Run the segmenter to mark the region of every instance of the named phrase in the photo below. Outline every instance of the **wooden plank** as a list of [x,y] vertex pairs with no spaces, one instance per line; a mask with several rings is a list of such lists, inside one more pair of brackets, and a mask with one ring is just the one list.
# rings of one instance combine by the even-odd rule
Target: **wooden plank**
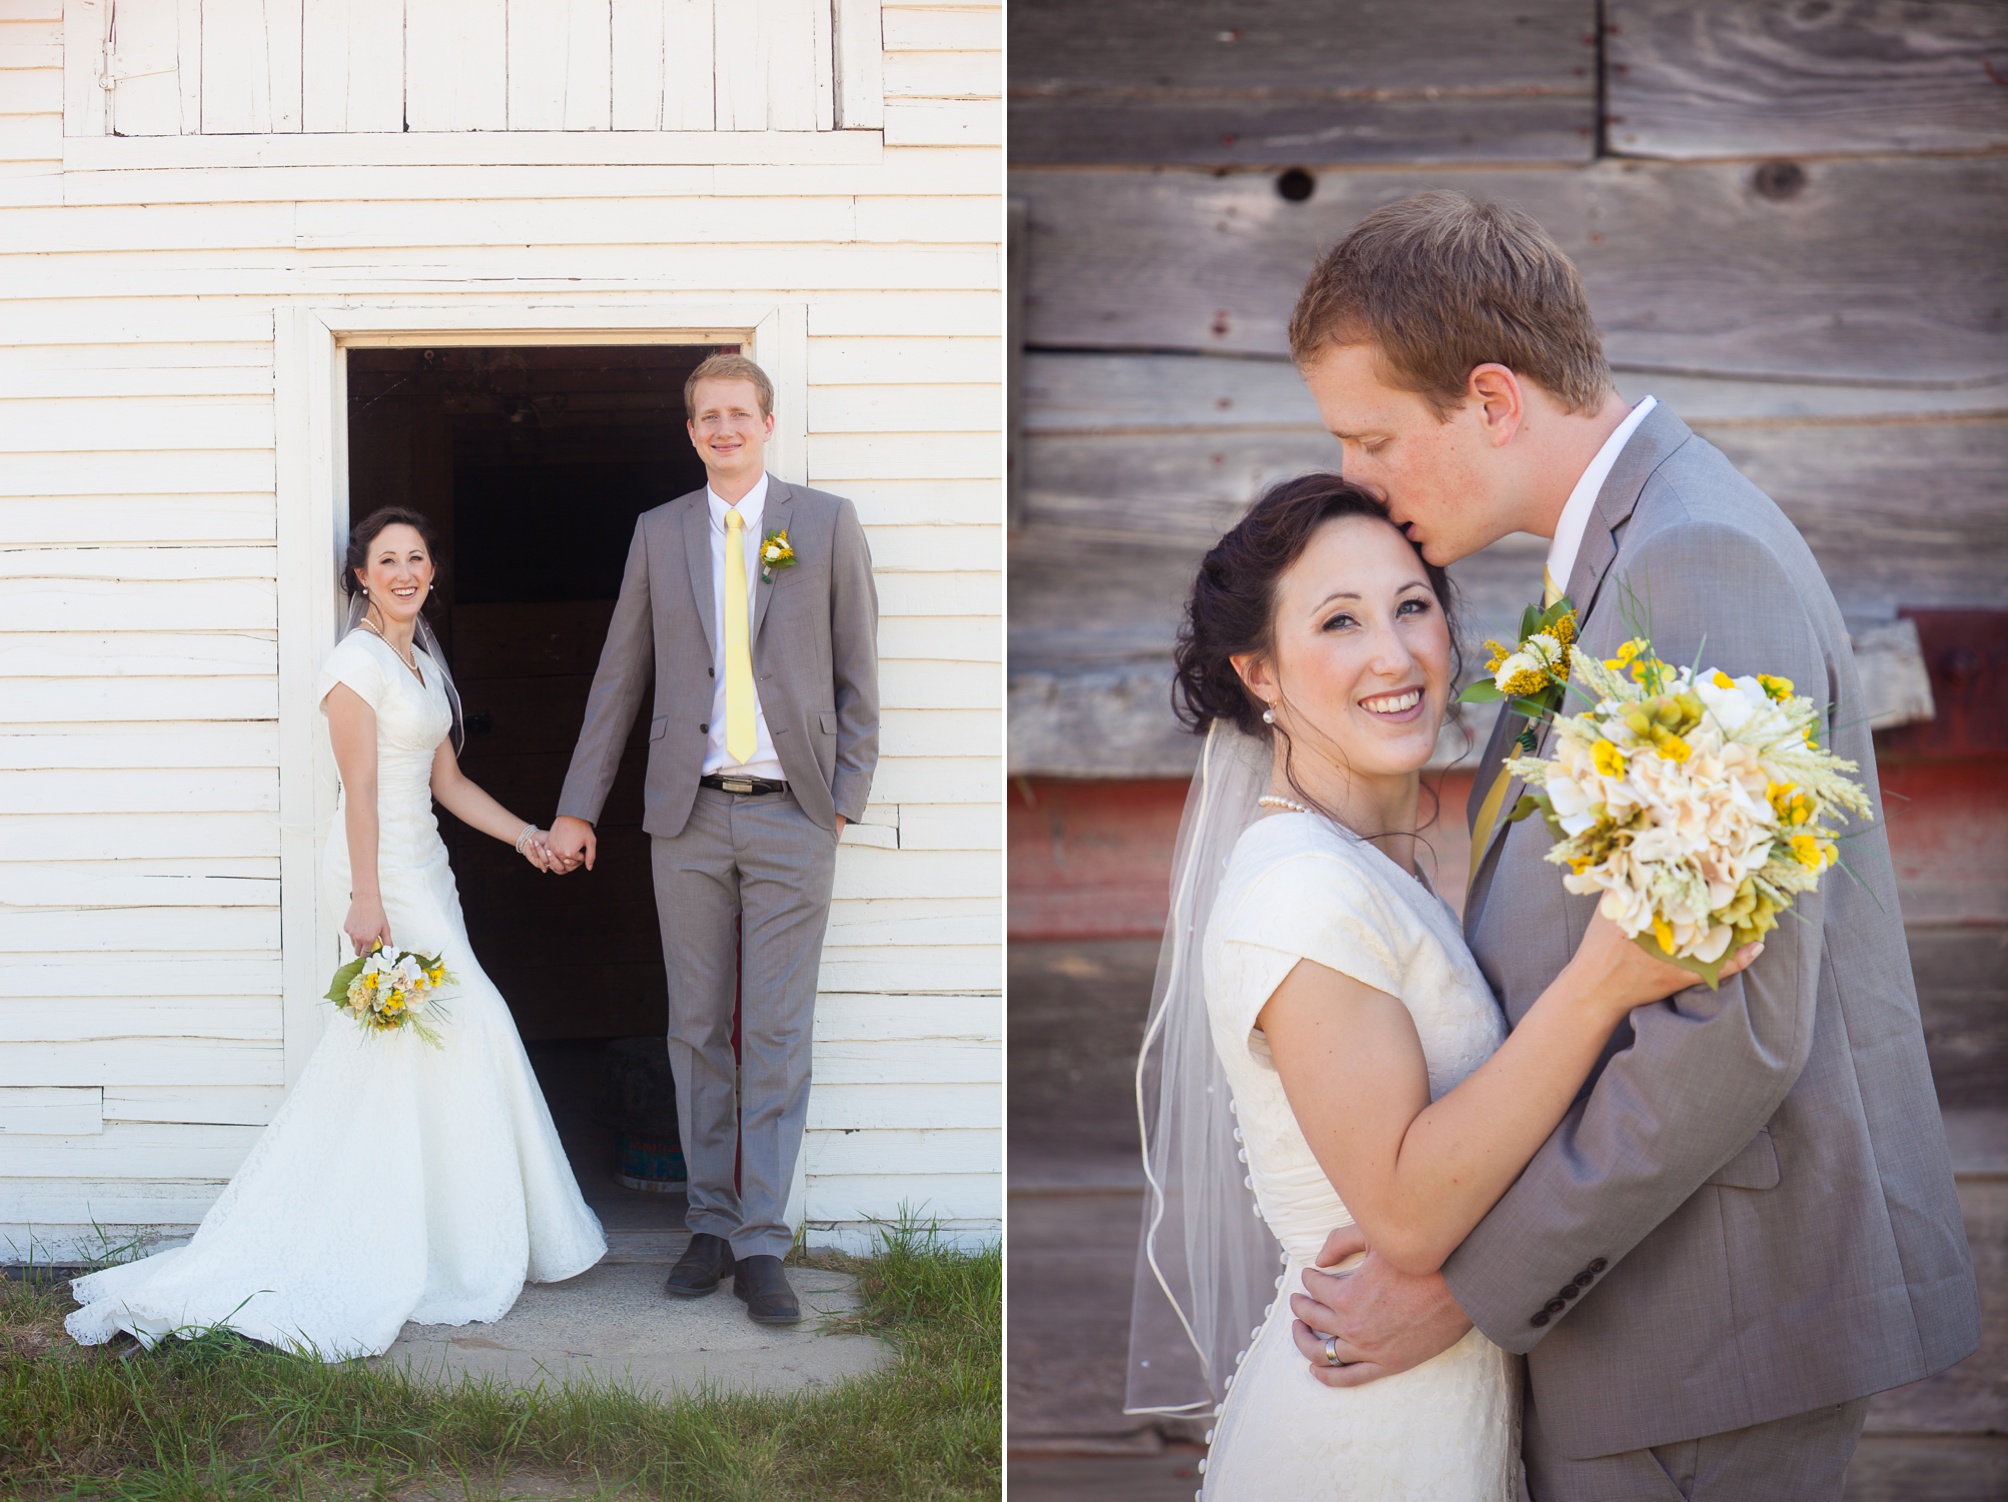
[[[806,1120],[807,1130],[880,1130],[1002,1127],[1001,1095],[992,1084],[835,1084],[818,1079],[810,1095]],[[0,1076],[4,1076],[9,1062],[0,1059]]]
[[462,0],[454,5],[408,5],[405,21],[405,125],[408,132],[504,132],[508,126],[507,0]]
[[[244,858],[276,855],[278,831],[273,816],[262,813],[155,813],[92,816],[30,814],[5,817],[6,839],[0,842],[0,865],[36,864],[46,861],[122,861],[127,859],[214,858]],[[26,982],[0,974],[0,994],[10,994],[5,988]]]
[[932,147],[1002,146],[1004,142],[1004,111],[1001,102],[985,99],[901,99],[888,99],[884,106],[884,139],[887,146]]
[[[874,1042],[948,1037],[994,1044],[1002,1040],[1002,999],[995,996],[819,995],[813,1032],[819,1046],[826,1041]],[[993,916],[982,923],[990,942],[1001,947],[1001,922]]]
[[121,678],[83,679],[31,679],[8,680],[0,708],[0,724],[31,724],[176,719],[265,720],[276,718],[278,707],[275,683],[268,679],[143,679]]
[[123,135],[175,135],[181,131],[182,84],[179,77],[180,17],[178,6],[159,4],[114,10],[111,67],[116,82],[109,101],[113,129]]
[[[277,768],[78,770],[67,769],[12,773],[0,782],[0,813],[80,814],[153,812],[167,806],[179,809],[274,812],[277,808]],[[5,915],[0,915],[0,930],[6,925]]]
[[271,581],[225,580],[182,585],[167,581],[124,582],[100,580],[0,580],[0,631],[43,630],[270,630],[276,627],[276,603]]
[[0,1053],[0,1085],[102,1085],[109,1091],[118,1086],[143,1085],[152,1087],[279,1084],[283,1074],[283,1052],[278,1042],[159,1038],[12,1044]]
[[314,203],[300,204],[295,232],[299,246],[317,249],[379,250],[394,247],[576,245],[657,247],[670,232],[677,244],[716,244],[848,241],[855,239],[856,215],[850,199],[839,197],[757,199],[697,197],[670,201],[635,199],[493,204],[464,202]]
[[817,26],[827,35],[829,8],[823,4],[819,23],[812,0],[748,0],[736,9],[731,42],[722,37],[714,51],[717,128],[722,131],[812,131],[818,128]]
[[[1316,256],[1376,206],[1426,188],[1459,188],[1516,203],[1537,217],[1580,267],[1612,361],[1641,370],[1877,383],[1998,381],[2008,369],[2008,330],[1989,323],[2002,291],[1997,246],[2008,234],[2008,159],[1990,157],[1822,162],[1805,167],[1803,181],[1782,200],[1758,194],[1748,165],[1604,163],[1567,171],[1324,172],[1308,201],[1286,202],[1267,178],[1248,174],[1014,171],[1012,189],[1030,204],[1028,338],[1034,346],[1285,353],[1287,316]],[[1863,219],[1909,226],[1900,243],[1854,232]],[[1888,295],[1897,282],[1908,290],[1900,303]]]
[[1099,5],[1091,12],[1049,0],[1010,6],[1012,158],[1020,163],[1269,164],[1410,161],[1587,160],[1594,150],[1596,7],[1585,0],[1540,0],[1505,10],[1466,0],[1433,5],[1426,26],[1399,3],[1350,6],[1340,26],[1317,0],[1249,7],[1190,0],[1168,6],[1135,0]]
[[1003,1183],[1001,1172],[994,1170],[978,1173],[896,1173],[880,1175],[820,1175],[809,1180],[805,1214],[812,1220],[896,1220],[906,1216],[958,1221],[1002,1219]]
[[884,91],[887,98],[1001,98],[1004,85],[1001,53],[989,50],[953,51],[942,50],[893,53],[884,59]]
[[98,1134],[65,1138],[35,1137],[10,1138],[0,1149],[0,1164],[15,1179],[88,1177],[102,1182],[120,1179],[203,1178],[226,1179],[235,1173],[258,1136],[256,1127],[182,1124],[109,1123]]
[[266,676],[276,671],[276,641],[250,633],[159,634],[125,633],[94,636],[77,633],[21,633],[0,637],[0,678],[92,676]]
[[280,942],[277,911],[260,908],[218,908],[192,911],[185,908],[76,908],[11,906],[0,914],[0,953],[214,952],[277,951]]
[[106,1120],[137,1122],[179,1122],[262,1127],[267,1124],[283,1098],[282,1087],[271,1085],[210,1086],[206,1087],[129,1085],[105,1090],[103,1108]]
[[1989,150],[2008,145],[2008,99],[1987,60],[2008,51],[2008,14],[1983,0],[1931,0],[1924,4],[1803,6],[1776,0],[1728,6],[1696,0],[1611,0],[1608,6],[1608,144],[1617,153],[1658,158]]
[[812,1179],[818,1176],[870,1175],[981,1174],[997,1177],[1003,1164],[1003,1134],[991,1128],[897,1132],[819,1132],[806,1135],[803,1150],[805,1166]]
[[205,134],[265,134],[280,130],[274,90],[275,79],[268,47],[271,41],[266,0],[205,0],[202,33],[202,129]]
[[974,804],[906,804],[901,807],[900,844],[902,849],[925,850],[981,850],[1002,848],[1002,821],[999,810],[994,805]]
[[302,131],[336,133],[401,131],[404,123],[404,6],[401,0],[303,0]]
[[883,15],[880,0],[835,0],[833,11],[833,46],[836,77],[836,128],[846,130],[879,130],[884,125],[884,85],[885,49],[891,45],[890,31],[895,22]]
[[1946,1109],[2002,1106],[2008,1073],[2008,981],[2004,981],[2003,957],[2008,957],[2008,930],[1997,926],[1912,928],[1908,933],[1911,961],[1919,993],[1925,1036],[1941,1106]]
[[[0,1021],[0,1041],[7,1045],[135,1038],[203,1038],[225,1040],[280,1040],[282,1036],[282,1005],[277,995],[135,999],[123,997],[77,997],[60,993],[55,997],[12,998]],[[59,972],[66,967],[44,966],[42,970]]]
[[[931,386],[955,383],[993,384],[997,381],[1001,341],[993,337],[947,337],[899,336],[889,328],[883,335],[871,337],[817,334],[809,342],[809,380],[812,396],[823,386],[900,383]],[[812,310],[812,324],[821,321]]]
[[157,860],[0,862],[0,902],[25,907],[39,905],[229,907],[275,908],[280,898],[276,859],[202,858],[184,857]]
[[111,725],[0,733],[0,770],[11,772],[29,770],[77,771],[94,768],[277,767],[277,736],[272,725],[158,722],[146,725]]
[[[51,1136],[74,1137],[99,1134],[104,1130],[103,1091],[98,1087],[16,1087],[0,1087],[0,1139],[22,1136]],[[0,1147],[0,1153],[12,1158],[7,1147]]]
[[16,68],[45,67],[62,71],[64,95],[64,132],[66,136],[103,136],[106,131],[110,100],[98,83],[105,64],[112,8],[109,0],[72,0],[64,5],[61,44],[44,44],[47,58],[12,57],[0,58],[0,66]]
[[611,128],[612,53],[611,40],[612,9],[608,0],[508,0],[508,117],[511,130],[606,130]]
[[[880,666],[881,707],[888,710],[926,710],[995,709],[1001,702],[1001,678],[994,667],[977,668],[973,662],[952,660],[932,661],[882,660]],[[992,624],[992,631],[1001,637],[1001,622]],[[985,654],[995,660],[996,653]]]
[[[1010,1094],[1009,1145],[1014,1193],[1038,1182],[1142,1187],[1133,1078],[1160,947],[1155,937],[1056,943],[1013,941],[1009,947],[1008,1087]],[[1128,1234],[1134,1251],[1135,1223]]]
[[[159,138],[65,137],[63,171],[70,173],[237,167],[331,166],[352,168],[426,166],[575,166],[600,170],[619,165],[763,166],[872,165],[885,160],[878,133],[811,130],[798,132],[708,131],[590,133],[572,132],[511,132],[490,125],[471,132],[419,131],[415,119],[411,132]],[[430,104],[436,114],[442,108],[436,96]]]

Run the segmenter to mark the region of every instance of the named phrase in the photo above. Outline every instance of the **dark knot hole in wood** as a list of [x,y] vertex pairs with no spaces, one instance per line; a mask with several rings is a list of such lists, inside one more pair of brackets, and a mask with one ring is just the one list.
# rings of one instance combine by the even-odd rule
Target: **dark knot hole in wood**
[[1787,161],[1764,162],[1754,170],[1752,181],[1754,190],[1760,197],[1774,202],[1789,200],[1802,192],[1808,181],[1807,173],[1799,163]]
[[1307,170],[1293,166],[1279,174],[1276,180],[1276,187],[1280,196],[1289,202],[1303,202],[1311,198],[1316,190],[1316,178]]

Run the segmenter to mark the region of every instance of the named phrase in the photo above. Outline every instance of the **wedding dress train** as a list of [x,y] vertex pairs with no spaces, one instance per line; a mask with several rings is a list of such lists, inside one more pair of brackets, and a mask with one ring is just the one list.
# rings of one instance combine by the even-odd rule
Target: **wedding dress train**
[[[379,885],[394,946],[440,956],[457,982],[441,989],[437,1049],[409,1032],[370,1034],[330,1007],[326,1030],[294,1086],[187,1246],[81,1277],[72,1286],[82,1306],[65,1323],[80,1344],[102,1343],[123,1328],[150,1344],[169,1333],[216,1326],[332,1360],[382,1353],[407,1321],[447,1325],[499,1319],[513,1305],[525,1281],[558,1282],[592,1267],[606,1251],[602,1228],[583,1201],[505,1001],[475,961],[430,798],[430,768],[452,718],[438,666],[418,650],[423,686],[380,638],[361,628],[342,639],[323,670],[316,696],[345,683],[373,706],[378,726]],[[336,893],[350,890],[345,826],[338,813],[329,838],[326,873]]]
[[1452,1348],[1414,1369],[1352,1389],[1330,1389],[1317,1382],[1292,1340],[1289,1302],[1332,1228],[1353,1222],[1298,1127],[1256,1019],[1270,995],[1301,959],[1311,960],[1400,998],[1415,1018],[1434,1100],[1479,1066],[1505,1039],[1505,1021],[1464,942],[1456,919],[1434,894],[1372,846],[1312,815],[1293,813],[1265,817],[1240,837],[1208,923],[1203,958],[1209,1025],[1229,1083],[1254,1205],[1284,1249],[1276,1297],[1238,1367],[1217,1418],[1201,1494],[1206,1502],[1343,1499],[1377,1502],[1511,1502],[1519,1450],[1519,1362],[1473,1329]]

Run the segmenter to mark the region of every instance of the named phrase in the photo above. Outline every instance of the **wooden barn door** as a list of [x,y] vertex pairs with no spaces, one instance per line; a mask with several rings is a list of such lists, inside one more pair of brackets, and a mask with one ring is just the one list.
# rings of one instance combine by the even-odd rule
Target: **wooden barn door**
[[[713,346],[353,349],[349,355],[350,517],[387,505],[410,505],[428,515],[438,533],[440,570],[429,612],[461,689],[467,730],[462,767],[508,809],[547,828],[552,821],[639,513],[703,485],[705,475],[684,431],[683,380]],[[614,1148],[601,1082],[608,1040],[665,1033],[665,985],[641,800],[647,714],[639,716],[599,825],[596,869],[563,877],[539,874],[509,848],[439,811],[475,953],[510,1005],[565,1138],[583,1190],[613,1230],[659,1206],[607,1203]]]

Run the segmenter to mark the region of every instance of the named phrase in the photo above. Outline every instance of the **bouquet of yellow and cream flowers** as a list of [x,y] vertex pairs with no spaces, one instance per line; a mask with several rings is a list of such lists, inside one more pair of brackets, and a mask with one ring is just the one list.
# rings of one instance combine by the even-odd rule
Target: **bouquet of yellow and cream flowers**
[[1640,636],[1603,662],[1572,650],[1573,677],[1593,706],[1575,715],[1553,717],[1553,758],[1525,756],[1508,761],[1508,770],[1533,788],[1511,817],[1540,811],[1558,838],[1545,859],[1569,869],[1563,884],[1575,894],[1602,893],[1599,912],[1648,949],[1716,985],[1719,970],[1736,949],[1768,933],[1797,894],[1813,889],[1838,858],[1836,824],[1846,815],[1873,816],[1862,786],[1847,777],[1858,765],[1820,749],[1818,709],[1786,679],[1671,666],[1655,657],[1649,638]]
[[337,970],[326,996],[367,1031],[382,1032],[409,1030],[435,1047],[443,1046],[440,1035],[426,1020],[427,1014],[437,1009],[436,990],[456,979],[445,968],[441,958],[400,950],[386,950],[380,941],[367,956],[361,956]]

